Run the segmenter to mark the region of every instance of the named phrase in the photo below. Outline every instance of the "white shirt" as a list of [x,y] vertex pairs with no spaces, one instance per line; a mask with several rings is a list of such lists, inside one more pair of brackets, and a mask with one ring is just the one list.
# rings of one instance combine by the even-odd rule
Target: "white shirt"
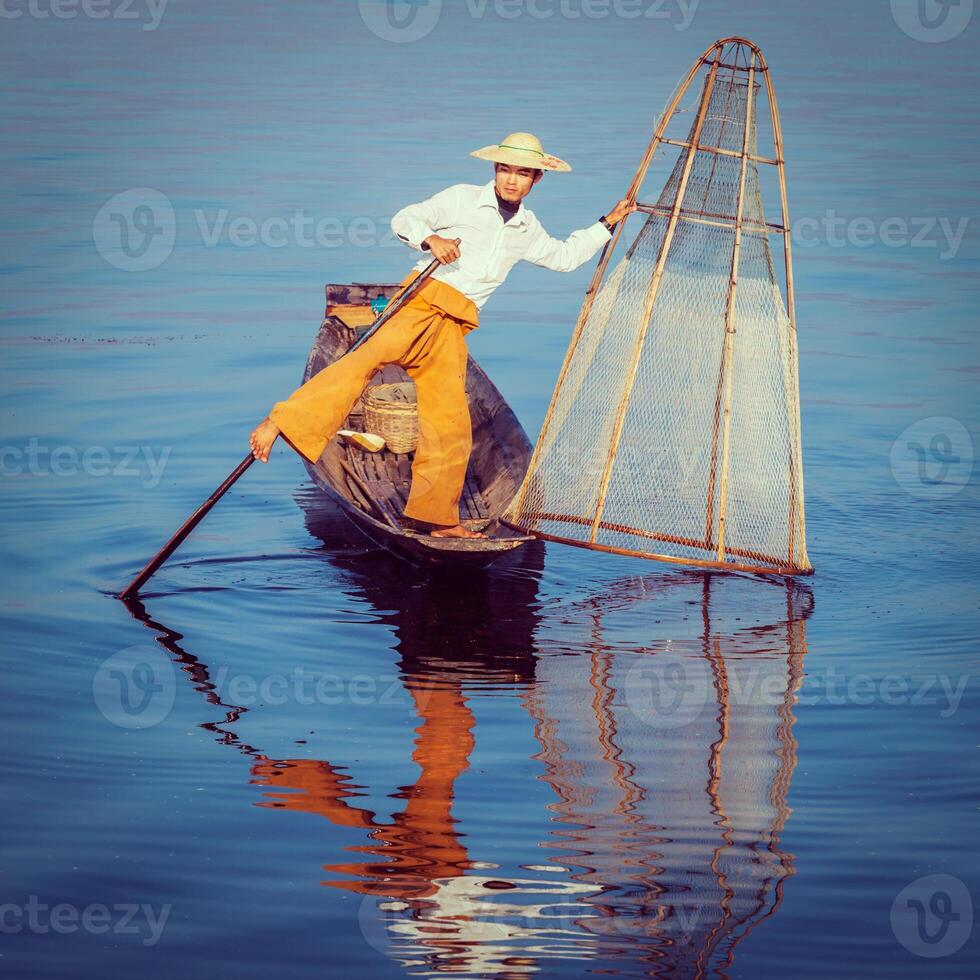
[[[449,239],[460,238],[460,259],[438,267],[432,277],[452,286],[469,298],[480,308],[520,259],[557,271],[566,272],[573,270],[593,256],[612,235],[601,222],[574,232],[564,241],[550,237],[532,211],[521,202],[515,215],[505,224],[498,209],[494,180],[484,185],[458,184],[446,188],[425,201],[407,206],[394,215],[390,225],[397,236],[413,248],[421,251],[421,242],[434,233]],[[424,258],[414,267],[421,272],[432,258]]]

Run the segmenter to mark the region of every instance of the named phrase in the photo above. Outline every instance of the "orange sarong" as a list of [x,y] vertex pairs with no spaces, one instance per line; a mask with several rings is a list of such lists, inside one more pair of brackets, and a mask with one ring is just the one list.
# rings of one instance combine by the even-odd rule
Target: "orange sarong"
[[[311,462],[316,463],[376,371],[386,364],[399,364],[416,384],[419,418],[419,439],[412,467],[412,485],[404,515],[433,524],[451,526],[459,523],[458,507],[472,444],[472,429],[465,389],[467,357],[465,335],[478,325],[478,311],[474,303],[449,284],[432,279],[363,345],[321,370],[284,401],[276,403],[268,415],[292,446]],[[403,286],[415,278],[415,271],[403,280]]]

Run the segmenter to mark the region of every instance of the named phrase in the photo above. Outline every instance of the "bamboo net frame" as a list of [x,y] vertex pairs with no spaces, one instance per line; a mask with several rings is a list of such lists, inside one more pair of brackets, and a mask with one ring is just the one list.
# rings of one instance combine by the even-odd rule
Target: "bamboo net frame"
[[[791,575],[813,572],[806,553],[794,285],[782,131],[769,69],[759,48],[742,37],[719,39],[697,59],[669,99],[625,196],[648,221],[613,272],[606,275],[626,222],[618,222],[590,281],[524,482],[505,514],[506,521],[540,538],[602,551],[703,567]],[[660,146],[677,147],[680,155],[657,203],[637,202],[650,163]],[[703,89],[687,140],[668,138],[665,131],[697,76],[704,73]],[[671,436],[696,442],[702,469],[695,477],[668,472],[662,460],[687,448],[668,445]],[[776,167],[780,200],[780,223],[764,220],[758,168]],[[756,147],[756,92],[764,82],[775,156],[760,155]],[[578,472],[573,451],[560,448],[579,430],[592,439]],[[771,236],[781,236],[785,277],[784,301],[769,245]],[[636,445],[645,432],[660,443],[650,451],[664,457],[649,464]],[[593,400],[592,416],[581,426],[582,414],[583,392]],[[701,376],[684,372],[683,358],[702,364]],[[655,489],[643,493],[646,475]],[[677,405],[694,406],[682,416]]]

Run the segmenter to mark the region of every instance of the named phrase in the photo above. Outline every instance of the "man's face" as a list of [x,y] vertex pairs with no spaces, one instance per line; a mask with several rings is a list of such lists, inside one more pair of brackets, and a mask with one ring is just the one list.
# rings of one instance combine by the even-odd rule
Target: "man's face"
[[502,199],[513,204],[518,204],[530,191],[533,186],[541,176],[541,172],[536,169],[500,163],[495,163],[495,183],[496,191]]

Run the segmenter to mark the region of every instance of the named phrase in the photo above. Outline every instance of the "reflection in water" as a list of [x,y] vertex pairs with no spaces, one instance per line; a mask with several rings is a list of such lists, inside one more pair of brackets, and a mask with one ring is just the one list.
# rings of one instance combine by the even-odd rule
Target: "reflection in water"
[[[651,975],[715,976],[731,965],[736,944],[779,905],[783,880],[792,872],[791,857],[779,849],[779,834],[788,815],[787,792],[796,757],[791,705],[802,680],[806,619],[813,606],[810,592],[793,584],[785,585],[786,618],[776,623],[726,634],[713,630],[711,592],[719,577],[679,574],[632,579],[575,608],[587,633],[588,654],[572,659],[552,655],[539,661],[538,682],[526,695],[527,709],[534,719],[547,779],[558,799],[552,809],[560,826],[552,832],[553,859],[576,869],[571,879],[601,886],[601,895],[583,899],[591,914],[581,928],[604,939],[604,956],[647,959]],[[675,589],[690,593],[700,578],[701,633],[689,640],[663,641],[635,651],[610,650],[603,644],[603,619],[628,606],[648,603],[652,611]]]
[[[537,595],[544,553],[533,545],[486,572],[468,573],[464,589],[457,575],[411,572],[402,561],[372,552],[334,560],[397,635],[400,677],[419,719],[412,756],[421,771],[414,783],[389,792],[405,806],[387,820],[357,802],[362,789],[337,760],[275,759],[240,741],[231,728],[244,709],[222,703],[204,665],[178,645],[179,636],[154,622],[137,602],[131,608],[159,637],[209,702],[226,710],[224,723],[203,725],[250,756],[252,781],[266,789],[258,805],[318,814],[337,826],[363,829],[364,838],[342,861],[328,862],[326,885],[362,895],[360,926],[364,937],[414,974],[449,973],[510,977],[559,972],[558,960],[585,960],[604,972],[686,977],[726,976],[739,942],[778,907],[793,860],[779,846],[795,758],[792,705],[801,680],[811,593],[797,583],[757,585],[768,601],[778,594],[782,606],[771,622],[740,628],[733,611],[714,597],[732,578],[695,573],[651,574],[608,585],[593,599],[544,608]],[[490,689],[520,698],[540,747],[536,757],[553,798],[538,852],[517,858],[525,872],[488,877],[489,863],[469,851],[453,811],[454,785],[468,767],[478,734],[469,699]],[[690,603],[695,596],[700,620],[687,637],[635,647],[616,646],[620,616],[652,618],[670,603]],[[307,498],[303,502],[309,529],[335,545],[345,523]]]

